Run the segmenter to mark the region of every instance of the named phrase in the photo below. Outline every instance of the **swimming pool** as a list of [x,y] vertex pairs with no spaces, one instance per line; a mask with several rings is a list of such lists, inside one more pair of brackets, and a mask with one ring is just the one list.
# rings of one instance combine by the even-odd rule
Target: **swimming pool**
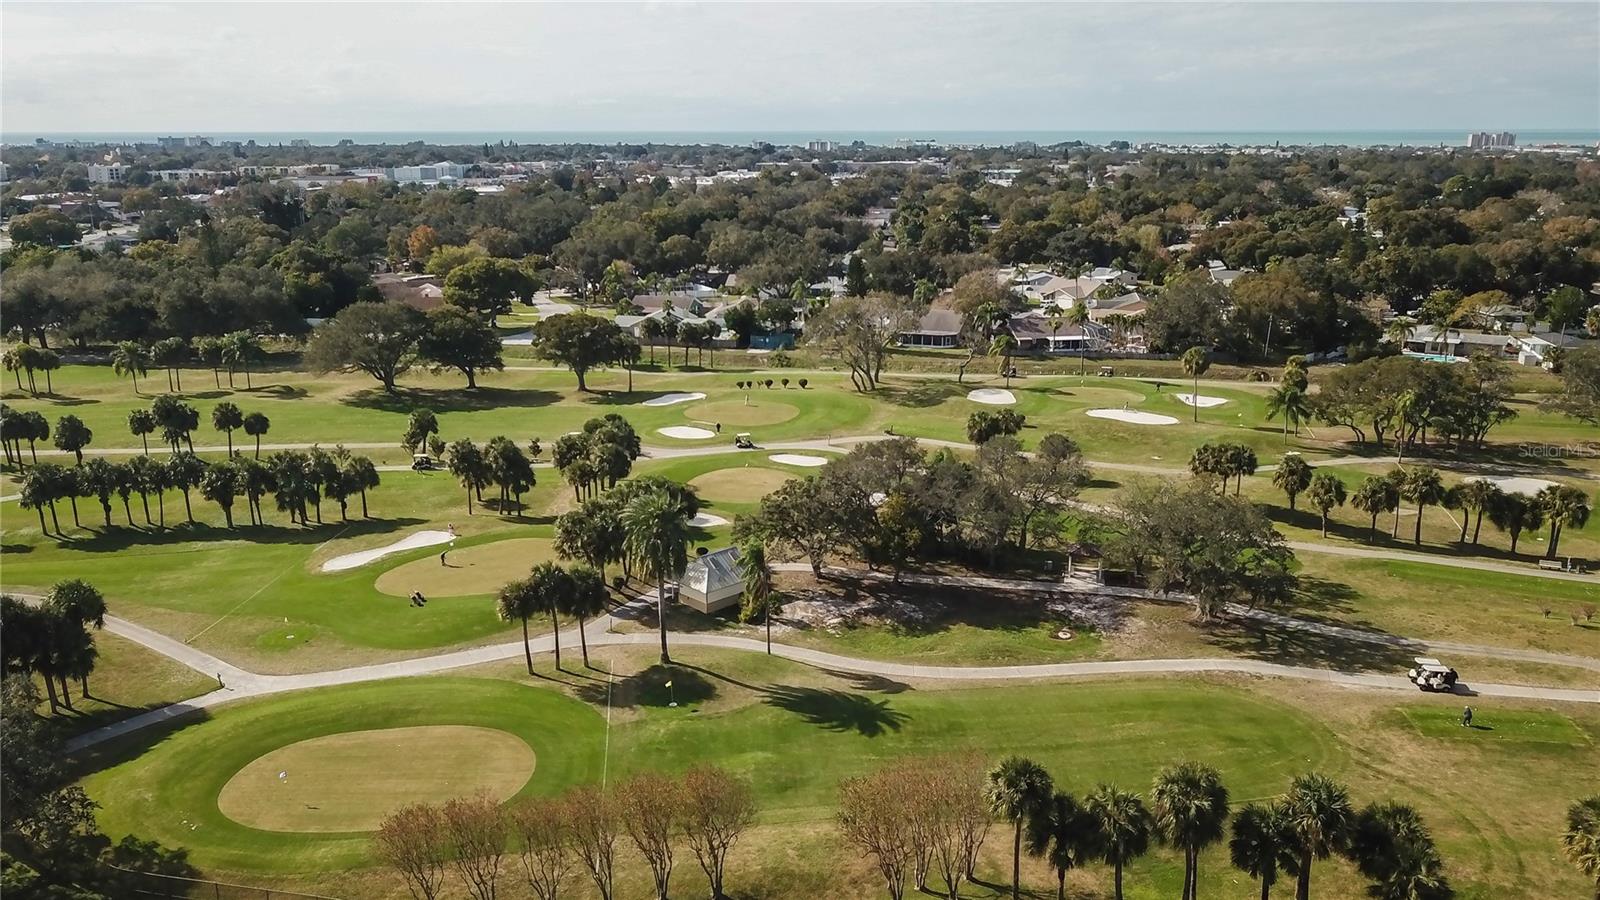
[[1451,355],[1435,354],[1427,354],[1410,351],[1405,351],[1404,355],[1408,357],[1430,362],[1455,363],[1466,362],[1466,358]]

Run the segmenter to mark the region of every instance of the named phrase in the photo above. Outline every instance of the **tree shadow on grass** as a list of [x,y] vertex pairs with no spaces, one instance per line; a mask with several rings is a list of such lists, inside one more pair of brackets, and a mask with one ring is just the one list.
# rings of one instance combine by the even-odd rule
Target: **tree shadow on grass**
[[66,758],[65,767],[72,778],[78,778],[137,759],[177,733],[208,721],[211,716],[206,709],[190,707],[173,717],[158,723],[80,750]]
[[243,523],[232,529],[203,523],[171,525],[166,529],[118,526],[94,531],[87,537],[71,537],[61,543],[65,548],[87,552],[116,552],[136,547],[159,546],[197,541],[224,540],[241,540],[261,544],[321,544],[343,530],[344,537],[384,533],[422,524],[427,520],[404,517],[389,519],[353,519],[343,523],[336,519],[326,520],[324,524],[306,527],[275,524],[256,526]]
[[549,406],[560,400],[562,395],[553,391],[534,389],[512,389],[481,386],[475,389],[455,388],[451,389],[403,388],[392,394],[377,388],[366,389],[353,394],[343,400],[346,405],[399,413],[408,413],[419,408],[426,408],[441,413],[488,410],[507,407],[530,408]]
[[1316,632],[1273,621],[1238,617],[1197,625],[1208,644],[1229,654],[1249,659],[1296,666],[1347,671],[1368,671],[1404,673],[1411,664],[1411,659],[1423,650],[1423,646],[1407,643],[1384,643]]
[[964,396],[969,389],[967,385],[956,385],[949,382],[929,380],[905,385],[881,385],[877,392],[879,398],[892,405],[908,408],[924,408],[936,406],[956,396]]
[[763,702],[772,707],[797,714],[804,722],[835,732],[855,732],[867,737],[877,737],[891,731],[899,731],[909,716],[891,707],[889,701],[843,690],[775,685],[765,689]]
[[675,702],[679,707],[699,704],[715,697],[717,693],[716,686],[694,667],[658,664],[613,682],[602,681],[577,685],[573,691],[579,699],[592,704],[622,709],[646,708],[670,708]]

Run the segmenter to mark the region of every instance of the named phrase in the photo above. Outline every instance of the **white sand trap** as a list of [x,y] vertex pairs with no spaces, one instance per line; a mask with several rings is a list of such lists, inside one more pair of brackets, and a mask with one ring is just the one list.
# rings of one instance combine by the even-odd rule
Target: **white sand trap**
[[688,524],[695,527],[706,528],[730,524],[728,520],[722,517],[702,512],[689,519]]
[[1145,425],[1170,425],[1177,424],[1179,420],[1171,416],[1123,409],[1098,408],[1087,410],[1086,414],[1091,417],[1113,420],[1130,424]]
[[716,433],[708,429],[691,426],[669,426],[658,429],[659,433],[668,437],[686,440],[697,440],[715,437]]
[[1465,481],[1488,481],[1505,492],[1528,496],[1536,495],[1545,488],[1556,484],[1547,480],[1523,477],[1501,476],[1471,476],[1463,479]]
[[1222,405],[1227,402],[1226,398],[1222,398],[1203,395],[1197,395],[1186,393],[1180,393],[1176,395],[1183,404],[1204,409]]
[[782,453],[769,456],[769,460],[782,464],[803,467],[820,467],[826,465],[829,460],[823,457],[811,455]]
[[502,338],[501,343],[508,346],[531,346],[533,335],[531,329]]
[[325,561],[320,568],[325,572],[343,571],[361,566],[386,556],[414,549],[447,543],[455,539],[448,531],[425,530],[417,532],[388,545],[374,549],[341,555]]
[[642,405],[649,407],[659,407],[706,399],[706,394],[699,392],[690,393],[669,393],[642,401]]
[[748,355],[766,355],[772,352],[770,349],[751,348],[746,351]]
[[966,398],[973,402],[988,405],[1014,405],[1017,401],[1015,396],[1009,389],[981,388],[970,391]]

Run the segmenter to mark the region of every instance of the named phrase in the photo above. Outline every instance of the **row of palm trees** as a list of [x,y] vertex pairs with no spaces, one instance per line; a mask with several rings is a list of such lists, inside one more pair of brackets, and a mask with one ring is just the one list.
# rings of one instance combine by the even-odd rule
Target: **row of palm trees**
[[512,498],[519,516],[523,509],[521,496],[535,486],[536,480],[532,455],[505,435],[493,437],[482,448],[466,437],[447,445],[445,453],[448,469],[466,492],[467,510],[471,516],[473,499],[484,502],[483,489],[491,487],[499,488],[498,510],[502,514],[513,507]]
[[69,579],[54,584],[41,604],[33,605],[9,596],[0,596],[0,620],[4,623],[5,641],[0,650],[0,664],[7,674],[37,675],[45,683],[52,713],[62,706],[69,710],[74,709],[67,679],[79,679],[82,698],[90,698],[88,679],[99,657],[92,632],[103,628],[107,608],[103,595],[89,583],[78,579]]
[[120,341],[111,352],[112,369],[116,375],[131,378],[135,394],[139,392],[138,378],[147,375],[152,366],[163,368],[168,376],[169,390],[181,391],[181,371],[186,363],[196,359],[212,369],[217,387],[221,387],[220,371],[226,368],[230,388],[234,387],[234,373],[243,371],[247,382],[247,389],[252,388],[250,364],[263,356],[260,339],[248,331],[242,330],[219,336],[201,336],[191,345],[187,340],[177,337],[167,338],[148,345],[133,341]]
[[[1514,555],[1522,532],[1548,524],[1549,530],[1544,556],[1548,559],[1556,559],[1562,534],[1567,527],[1582,529],[1587,522],[1592,509],[1588,495],[1578,487],[1556,484],[1546,486],[1533,496],[1503,490],[1489,480],[1477,479],[1446,487],[1438,470],[1428,466],[1410,466],[1367,477],[1349,497],[1350,506],[1370,516],[1369,540],[1376,538],[1378,517],[1386,512],[1395,514],[1392,535],[1397,537],[1403,501],[1416,508],[1413,541],[1420,546],[1424,513],[1429,506],[1437,505],[1462,512],[1458,543],[1469,543],[1478,545],[1483,521],[1486,516],[1495,527],[1510,534],[1510,552]],[[1288,493],[1299,481],[1299,469],[1288,475],[1281,465],[1274,482]]]
[[1190,474],[1214,476],[1219,480],[1219,490],[1225,491],[1230,478],[1235,481],[1235,496],[1242,490],[1242,479],[1255,473],[1260,463],[1253,448],[1239,443],[1205,443],[1192,453],[1189,465]]
[[[317,524],[321,524],[321,502],[324,498],[338,502],[342,519],[346,518],[349,499],[360,496],[363,517],[368,515],[366,491],[379,485],[379,472],[370,458],[353,454],[341,446],[332,450],[284,451],[263,460],[240,456],[208,463],[189,451],[176,451],[164,460],[142,455],[121,464],[98,456],[71,468],[46,462],[34,465],[24,475],[19,496],[22,507],[37,511],[42,533],[64,535],[58,518],[57,501],[70,500],[74,525],[81,528],[77,499],[92,497],[99,501],[107,529],[112,525],[112,497],[120,497],[129,527],[136,527],[130,497],[139,494],[146,526],[166,528],[164,497],[172,489],[182,492],[187,522],[194,524],[190,493],[197,489],[204,499],[217,503],[229,528],[234,527],[233,509],[236,499],[246,499],[252,525],[265,523],[260,501],[271,493],[279,510],[288,513],[291,521],[309,525],[309,509],[314,506]],[[150,496],[157,499],[158,520],[151,517]]]
[[1058,897],[1064,897],[1067,871],[1097,861],[1113,868],[1113,896],[1122,900],[1124,867],[1160,842],[1182,853],[1183,860],[1182,900],[1198,897],[1202,852],[1226,840],[1232,865],[1260,882],[1263,900],[1282,877],[1294,878],[1296,900],[1309,899],[1314,864],[1337,854],[1350,859],[1371,883],[1369,894],[1381,900],[1426,900],[1451,896],[1441,858],[1421,817],[1412,807],[1390,802],[1374,803],[1357,811],[1347,788],[1323,774],[1309,773],[1294,777],[1283,796],[1234,808],[1220,774],[1210,766],[1186,761],[1163,769],[1153,781],[1148,802],[1138,794],[1109,784],[1098,785],[1081,800],[1058,789],[1047,770],[1035,761],[1015,756],[1001,761],[989,774],[989,796],[994,812],[1013,826],[1013,898],[1020,897],[1020,858],[1023,850],[1048,862],[1057,875]]
[[[52,373],[62,367],[61,356],[53,349],[37,347],[29,344],[19,344],[9,348],[0,355],[0,366],[14,375],[19,391],[26,390],[31,394],[37,396],[38,392],[36,384],[35,372],[42,372],[45,376],[47,384],[45,393],[54,394]],[[26,374],[28,384],[24,387],[22,378]]]

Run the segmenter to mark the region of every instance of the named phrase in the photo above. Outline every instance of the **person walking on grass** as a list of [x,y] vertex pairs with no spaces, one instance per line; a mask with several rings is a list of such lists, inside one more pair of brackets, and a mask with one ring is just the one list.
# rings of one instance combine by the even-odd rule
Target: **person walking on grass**
[[1468,706],[1463,709],[1460,725],[1463,727],[1471,727],[1473,719],[1473,711],[1472,707]]

